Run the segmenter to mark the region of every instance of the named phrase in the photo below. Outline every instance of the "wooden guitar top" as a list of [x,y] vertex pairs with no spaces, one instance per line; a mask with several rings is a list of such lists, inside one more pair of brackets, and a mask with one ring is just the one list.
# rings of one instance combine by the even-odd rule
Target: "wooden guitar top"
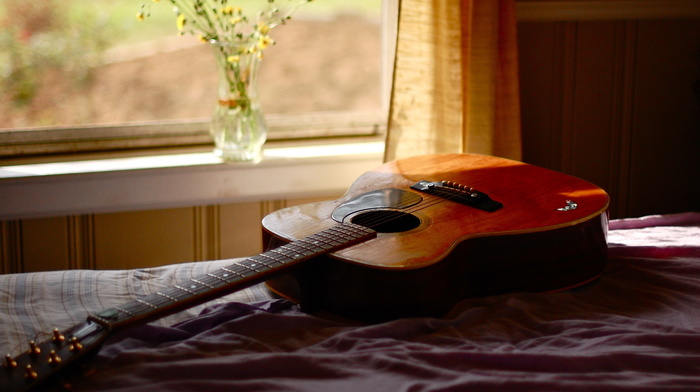
[[[398,233],[380,233],[376,238],[336,252],[334,257],[376,268],[389,269],[413,269],[437,263],[449,254],[456,245],[470,238],[541,232],[578,224],[600,216],[606,212],[609,202],[606,192],[589,182],[554,171],[516,161],[496,157],[468,154],[442,154],[413,157],[387,163],[359,177],[344,196],[337,200],[287,208],[268,215],[263,221],[264,230],[276,237],[289,241],[296,240],[338,223],[330,217],[337,207],[358,196],[378,189],[398,189],[418,193],[423,199],[418,205],[404,209],[420,219],[420,225],[414,229]],[[434,181],[449,181],[472,187],[504,205],[496,211],[489,212],[412,190],[410,186],[421,180]],[[607,224],[607,219],[601,219],[602,224]]]

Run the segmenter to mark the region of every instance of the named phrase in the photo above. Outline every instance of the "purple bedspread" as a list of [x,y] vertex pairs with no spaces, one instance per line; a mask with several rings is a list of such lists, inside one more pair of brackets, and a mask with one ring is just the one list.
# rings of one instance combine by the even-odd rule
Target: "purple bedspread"
[[463,301],[445,318],[403,319],[376,325],[361,325],[300,312],[297,306],[284,300],[268,300],[250,304],[228,303],[210,307],[197,317],[170,327],[148,326],[137,328],[107,344],[97,358],[97,371],[77,382],[75,391],[354,391],[700,391],[700,213],[611,222],[609,268],[598,281],[572,291],[542,294],[520,293]]

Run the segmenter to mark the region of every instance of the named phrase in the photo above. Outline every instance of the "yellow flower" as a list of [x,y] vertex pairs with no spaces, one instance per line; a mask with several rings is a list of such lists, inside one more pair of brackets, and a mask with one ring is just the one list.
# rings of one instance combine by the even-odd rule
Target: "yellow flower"
[[260,49],[264,49],[268,47],[269,45],[274,44],[274,40],[268,36],[261,36],[257,43],[257,47]]
[[145,19],[145,15],[143,11],[136,13],[136,19],[140,21],[143,21]]
[[269,32],[270,28],[270,27],[268,24],[261,21],[257,23],[257,29],[261,34],[265,35]]
[[160,0],[151,0],[155,3],[161,2],[160,1]]
[[227,61],[230,63],[234,63],[240,60],[240,56],[236,55],[232,55],[227,57]]
[[177,26],[178,30],[182,31],[183,30],[186,23],[186,19],[184,14],[180,14],[177,18]]
[[222,9],[222,14],[227,15],[232,15],[234,12],[234,7],[232,6],[227,6]]

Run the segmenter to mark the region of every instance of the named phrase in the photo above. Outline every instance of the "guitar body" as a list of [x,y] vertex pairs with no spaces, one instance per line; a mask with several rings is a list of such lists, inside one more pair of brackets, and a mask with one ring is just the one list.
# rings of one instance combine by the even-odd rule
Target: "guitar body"
[[[413,157],[388,163],[359,177],[345,195],[337,200],[285,208],[269,215],[263,219],[264,239],[269,249],[303,238],[320,230],[345,222],[367,225],[378,231],[377,237],[309,261],[291,273],[269,280],[267,286],[280,295],[299,302],[308,311],[324,310],[355,319],[372,322],[400,317],[441,316],[462,299],[521,291],[536,292],[562,290],[584,284],[598,277],[606,267],[606,246],[608,195],[595,185],[574,177],[528,164],[495,157],[466,154],[445,154]],[[490,211],[410,188],[420,181],[446,181],[474,188],[502,206]],[[390,221],[373,228],[374,221]]]

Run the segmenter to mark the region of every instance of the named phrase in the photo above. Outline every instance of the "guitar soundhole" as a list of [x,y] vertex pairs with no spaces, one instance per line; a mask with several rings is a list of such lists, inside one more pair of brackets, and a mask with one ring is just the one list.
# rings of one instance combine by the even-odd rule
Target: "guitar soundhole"
[[369,211],[361,213],[351,218],[351,223],[357,224],[363,226],[368,227],[380,233],[392,233],[408,231],[418,227],[421,221],[415,216],[404,212],[389,210],[377,210],[375,211]]

